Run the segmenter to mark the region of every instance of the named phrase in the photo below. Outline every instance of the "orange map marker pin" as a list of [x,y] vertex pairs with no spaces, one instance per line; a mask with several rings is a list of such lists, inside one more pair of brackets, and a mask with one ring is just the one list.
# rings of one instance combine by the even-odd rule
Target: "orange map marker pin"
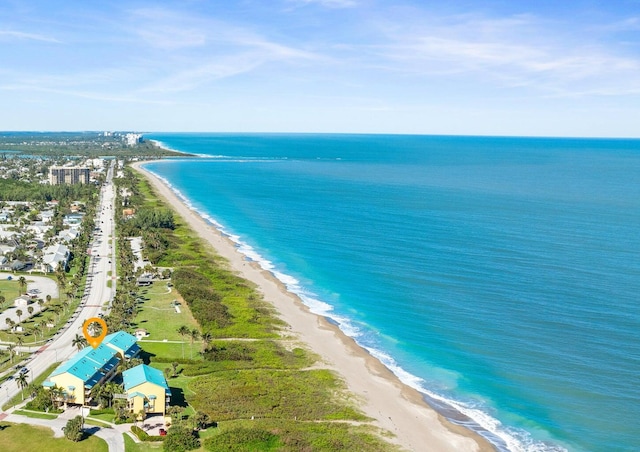
[[[107,334],[107,326],[105,321],[102,318],[94,317],[86,320],[83,325],[83,334],[87,341],[94,349],[98,347]],[[89,332],[89,326],[94,323],[98,323],[101,327],[102,330],[100,336],[92,336]]]

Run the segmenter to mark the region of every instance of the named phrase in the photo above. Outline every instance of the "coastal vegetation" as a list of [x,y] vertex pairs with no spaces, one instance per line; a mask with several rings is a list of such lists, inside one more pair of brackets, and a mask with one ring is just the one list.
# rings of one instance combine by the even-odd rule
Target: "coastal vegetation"
[[63,157],[74,156],[97,157],[108,155],[131,158],[135,157],[152,158],[171,156],[185,156],[186,154],[174,152],[158,146],[152,141],[141,139],[128,140],[127,133],[93,132],[14,132],[12,133],[0,133],[0,155],[4,152],[5,157],[16,154],[22,154],[53,157]]
[[[126,259],[118,265],[130,273],[121,273],[117,291],[123,299],[128,298],[133,320],[125,324],[127,329],[145,328],[150,335],[139,342],[145,352],[145,360],[165,373],[172,392],[172,415],[174,423],[164,442],[164,450],[172,450],[173,432],[180,433],[186,424],[190,431],[199,412],[212,420],[207,430],[196,430],[203,450],[269,450],[290,451],[309,450],[330,451],[351,450],[372,451],[395,450],[362,413],[338,376],[322,366],[317,357],[302,344],[287,336],[287,328],[252,285],[232,272],[221,258],[190,229],[181,217],[173,214],[172,221],[157,222],[158,217],[168,219],[167,211],[172,211],[153,192],[148,182],[126,167],[124,177],[116,180],[118,187],[117,205],[126,205],[140,212],[147,212],[138,219],[122,217],[117,219],[118,251]],[[134,257],[126,237],[143,236],[142,256],[153,263],[156,275],[161,275],[160,269],[170,269],[170,281],[158,276],[152,284],[143,288],[135,285]],[[163,246],[149,244],[144,237],[151,237]]]

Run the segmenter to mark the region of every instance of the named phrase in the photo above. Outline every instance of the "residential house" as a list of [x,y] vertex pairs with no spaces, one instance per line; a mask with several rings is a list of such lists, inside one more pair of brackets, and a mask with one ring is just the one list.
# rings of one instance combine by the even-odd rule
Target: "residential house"
[[66,245],[60,244],[53,244],[43,250],[42,267],[42,272],[48,273],[56,271],[60,265],[65,268],[68,263],[70,256],[70,250]]
[[59,232],[58,237],[61,242],[63,242],[67,243],[77,238],[80,234],[80,232],[74,227],[73,227],[69,229],[65,229]]
[[14,306],[19,307],[25,307],[32,303],[32,300],[30,296],[26,295],[21,295],[15,299],[14,302]]

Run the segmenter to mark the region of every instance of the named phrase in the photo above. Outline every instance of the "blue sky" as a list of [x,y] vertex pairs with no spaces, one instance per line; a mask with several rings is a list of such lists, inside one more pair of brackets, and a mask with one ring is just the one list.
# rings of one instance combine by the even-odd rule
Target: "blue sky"
[[0,1],[0,130],[88,130],[390,133],[640,137],[640,0],[541,0],[531,1],[501,0],[469,1],[283,0],[81,1]]

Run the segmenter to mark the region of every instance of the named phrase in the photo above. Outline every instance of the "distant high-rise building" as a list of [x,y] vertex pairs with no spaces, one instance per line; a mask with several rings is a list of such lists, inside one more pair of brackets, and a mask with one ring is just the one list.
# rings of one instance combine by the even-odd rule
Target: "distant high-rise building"
[[49,174],[49,181],[51,185],[72,184],[88,184],[90,180],[90,170],[86,167],[51,167]]

